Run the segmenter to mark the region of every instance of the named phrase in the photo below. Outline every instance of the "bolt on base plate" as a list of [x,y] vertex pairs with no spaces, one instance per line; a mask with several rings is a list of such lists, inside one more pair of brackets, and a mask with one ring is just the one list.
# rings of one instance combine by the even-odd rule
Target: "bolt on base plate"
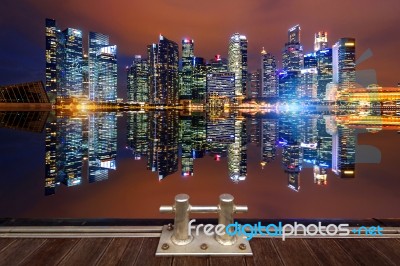
[[168,230],[168,226],[163,226],[163,227],[159,243],[157,247],[156,256],[225,256],[253,256],[253,254],[249,242],[244,238],[238,236],[235,244],[231,245],[222,245],[216,241],[214,235],[210,236],[205,235],[201,229],[199,232],[200,233],[197,237],[195,234],[195,230],[192,230],[193,240],[189,244],[185,245],[177,245],[172,242],[171,237],[174,231]]

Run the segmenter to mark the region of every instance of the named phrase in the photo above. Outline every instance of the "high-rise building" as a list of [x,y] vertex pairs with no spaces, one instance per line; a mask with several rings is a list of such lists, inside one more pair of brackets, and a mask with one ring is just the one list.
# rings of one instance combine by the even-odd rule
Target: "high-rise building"
[[261,90],[259,94],[259,97],[277,97],[278,95],[278,87],[277,70],[277,66],[275,58],[272,54],[266,52],[263,47],[263,49],[261,52]]
[[234,127],[235,131],[234,137],[234,141],[232,144],[228,144],[227,155],[228,170],[230,179],[234,182],[237,182],[245,180],[247,176],[247,145],[246,124],[242,118],[236,118]]
[[63,33],[65,42],[64,47],[63,78],[64,81],[58,89],[57,97],[79,97],[83,96],[83,77],[82,73],[83,59],[82,36],[82,31],[76,29],[68,28],[63,31]]
[[46,35],[46,85],[46,90],[52,102],[55,102],[60,73],[58,70],[60,58],[59,54],[60,50],[60,46],[59,39],[61,34],[59,30],[56,25],[56,21],[52,19],[45,19]]
[[288,43],[300,43],[301,41],[301,30],[300,25],[296,25],[294,26],[288,30]]
[[85,54],[83,56],[82,70],[83,88],[83,96],[87,98],[89,97],[89,63],[88,56],[89,55]]
[[127,80],[128,96],[127,98],[128,102],[138,102],[145,103],[149,102],[149,83],[148,79],[149,75],[148,59],[142,59],[140,55],[136,55],[131,66],[127,70]]
[[180,99],[192,99],[193,82],[194,60],[194,41],[191,39],[186,38],[182,40],[182,61],[181,76],[181,80],[179,96]]
[[328,46],[328,35],[326,31],[320,31],[316,33],[315,32],[314,45],[314,51],[316,52],[320,50],[326,49]]
[[192,151],[193,147],[192,132],[192,117],[190,116],[180,116],[180,122],[181,156],[181,175],[184,176],[193,176],[193,171],[194,157]]
[[232,102],[235,96],[235,74],[232,72],[227,72],[223,73],[215,73],[207,74],[207,91],[206,100],[207,104],[211,107],[222,107],[226,104],[228,104]]
[[305,69],[301,69],[301,79],[300,86],[297,87],[297,97],[301,99],[316,99],[317,97],[317,69],[315,68],[309,68]]
[[179,73],[179,49],[178,44],[160,35],[158,44],[153,44],[148,46],[149,73],[150,103],[154,104],[173,105],[178,104],[178,95]]
[[279,86],[278,95],[281,100],[292,100],[296,99],[297,89],[300,84],[301,80],[300,79],[301,72],[299,71],[281,71],[279,74]]
[[204,58],[199,57],[195,57],[194,62],[193,80],[192,97],[193,101],[199,103],[204,103],[205,101],[206,89],[207,67]]
[[147,156],[149,139],[148,136],[149,132],[149,117],[148,113],[127,113],[127,148],[131,149],[134,156],[135,160],[140,160],[143,156]]
[[293,26],[288,32],[288,41],[285,45],[283,52],[283,69],[286,71],[299,71],[303,68],[304,64],[304,59],[303,48],[301,44],[300,35],[301,30],[299,25]]
[[357,135],[354,129],[345,126],[339,125],[336,131],[332,136],[332,171],[338,175],[343,178],[355,178],[355,163],[356,153]]
[[89,35],[89,99],[93,101],[102,102],[116,102],[117,96],[117,49],[116,45],[109,45],[109,36],[100,33],[90,32]]
[[355,48],[356,44],[354,38],[342,38],[332,47],[332,58],[333,78],[333,82],[337,83],[339,91],[350,88],[354,88],[356,83],[356,75],[355,52]]
[[246,36],[236,33],[231,36],[229,44],[228,53],[228,71],[235,73],[235,96],[241,96],[246,95],[247,73],[248,69],[247,56],[247,48],[248,42]]
[[217,54],[219,55],[215,55],[215,57],[209,61],[208,65],[208,69],[209,73],[215,73],[228,72],[228,63],[227,59],[221,57],[221,55]]
[[328,48],[324,49],[321,49],[316,52],[317,65],[318,79],[317,84],[318,82],[317,89],[317,95],[318,99],[322,100],[325,98],[326,94],[326,88],[328,83],[332,82],[332,49]]
[[250,74],[250,80],[249,89],[247,97],[253,99],[259,97],[261,90],[261,69],[257,69],[256,71]]
[[304,69],[313,68],[317,68],[317,62],[316,53],[309,53],[305,55],[304,56]]

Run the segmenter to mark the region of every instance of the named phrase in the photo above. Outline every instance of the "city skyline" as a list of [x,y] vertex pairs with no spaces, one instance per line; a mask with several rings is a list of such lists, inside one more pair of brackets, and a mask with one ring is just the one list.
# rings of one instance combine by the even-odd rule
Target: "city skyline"
[[[376,69],[378,77],[378,83],[384,86],[394,86],[397,82],[396,48],[400,39],[392,34],[396,20],[394,8],[398,3],[394,1],[383,7],[377,3],[366,5],[360,12],[356,3],[347,4],[347,8],[353,16],[334,19],[333,11],[322,14],[313,14],[310,19],[298,18],[294,15],[273,22],[265,18],[278,12],[285,8],[289,14],[293,13],[296,6],[300,11],[312,13],[310,3],[293,3],[293,6],[283,6],[274,3],[272,11],[268,11],[265,4],[255,1],[243,7],[242,17],[236,21],[229,17],[226,22],[219,19],[219,27],[213,27],[213,31],[208,31],[210,20],[200,19],[198,13],[207,7],[199,7],[185,25],[176,26],[178,18],[170,18],[171,23],[157,23],[155,26],[151,20],[144,28],[142,23],[125,23],[130,21],[120,7],[116,7],[112,12],[122,11],[121,15],[114,22],[108,19],[103,10],[99,10],[92,15],[85,3],[81,5],[80,12],[73,16],[64,15],[62,11],[72,10],[69,3],[57,4],[48,2],[46,6],[41,3],[10,3],[11,7],[21,5],[31,8],[33,14],[28,18],[12,12],[15,8],[3,16],[5,22],[3,27],[8,27],[2,34],[11,33],[11,37],[17,32],[21,33],[19,37],[14,38],[8,37],[3,45],[3,70],[0,79],[3,84],[40,79],[44,80],[43,61],[42,55],[44,48],[43,39],[36,33],[42,34],[42,22],[45,17],[53,17],[62,25],[80,29],[84,32],[95,31],[104,33],[111,36],[111,42],[119,46],[118,97],[125,97],[124,88],[126,84],[124,68],[131,63],[134,54],[145,54],[146,45],[154,41],[154,36],[161,33],[173,40],[178,41],[185,37],[190,37],[196,40],[196,53],[205,58],[211,58],[217,53],[227,58],[226,41],[233,32],[240,32],[249,38],[249,71],[254,72],[259,64],[258,55],[262,47],[277,57],[280,53],[284,42],[287,37],[286,30],[295,24],[300,24],[302,28],[302,41],[305,53],[313,51],[315,33],[321,31],[327,31],[329,38],[329,47],[340,37],[354,37],[358,44],[357,57],[361,56],[370,47],[374,55],[369,59],[358,66],[359,69]],[[387,25],[374,23],[376,10],[386,14]],[[185,4],[176,2],[172,4],[175,14],[186,16],[180,10],[190,8]],[[13,45],[16,40],[31,43],[31,48],[28,52],[19,45]],[[211,10],[211,22],[216,20],[212,15],[216,15],[222,2],[213,4],[217,11]],[[156,21],[165,20],[167,16],[155,11]],[[12,24],[6,20],[10,15],[18,19],[19,23]],[[261,9],[250,19],[247,11]],[[149,8],[148,4],[138,5],[145,10]],[[375,25],[370,27],[361,26],[373,23]],[[162,7],[163,3],[153,2]],[[139,13],[138,20],[144,15]],[[14,62],[14,66],[5,62]],[[25,51],[22,58],[20,51]],[[85,47],[86,42],[85,37],[83,41]],[[98,6],[105,6],[102,2]],[[320,16],[326,17],[323,21]],[[106,23],[99,21],[104,19]],[[281,61],[278,56],[279,65]]]

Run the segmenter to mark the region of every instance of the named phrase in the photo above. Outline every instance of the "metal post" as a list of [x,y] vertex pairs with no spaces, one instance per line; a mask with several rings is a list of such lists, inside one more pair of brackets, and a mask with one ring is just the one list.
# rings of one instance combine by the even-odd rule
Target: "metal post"
[[175,212],[174,231],[171,239],[175,244],[180,245],[185,245],[191,242],[193,238],[192,236],[188,234],[189,212],[190,208],[189,199],[189,195],[185,194],[178,194],[175,198]]
[[[234,198],[232,195],[228,194],[223,194],[218,198],[220,199],[219,206],[219,211],[218,224],[223,224],[225,227],[234,222],[233,217],[234,209],[235,207],[233,202]],[[221,244],[226,245],[230,245],[234,244],[236,240],[236,236],[231,236],[225,233],[225,232],[221,235],[216,235],[216,240]]]

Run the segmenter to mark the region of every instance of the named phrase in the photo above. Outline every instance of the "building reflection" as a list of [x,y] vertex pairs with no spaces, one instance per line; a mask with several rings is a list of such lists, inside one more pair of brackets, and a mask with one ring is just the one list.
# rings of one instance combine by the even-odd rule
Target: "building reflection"
[[[154,110],[146,112],[142,111],[126,113],[126,149],[131,150],[132,160],[143,160],[147,165],[147,170],[154,172],[160,181],[176,173],[183,177],[191,177],[196,175],[195,161],[210,157],[227,169],[227,178],[236,184],[247,180],[248,164],[248,145],[256,146],[257,156],[264,173],[268,173],[271,167],[277,167],[272,162],[277,161],[286,177],[288,188],[299,193],[302,173],[307,167],[312,171],[302,178],[312,178],[315,185],[327,185],[329,170],[341,178],[354,178],[356,174],[355,162],[357,137],[355,129],[333,115],[317,114],[307,114],[299,115],[289,114],[245,116],[238,112],[225,112],[221,110],[207,113],[203,112]],[[111,170],[116,170],[117,161],[117,113],[66,114],[50,114],[45,127],[46,136],[45,141],[46,147],[45,160],[46,164],[45,195],[54,194],[58,186],[63,185],[68,187],[79,185],[85,182],[92,183],[108,179]],[[12,115],[0,113],[1,121],[9,121]],[[38,116],[24,115],[25,119],[36,118],[29,124],[38,123]]]
[[115,113],[97,113],[86,115],[56,114],[51,114],[46,124],[45,151],[45,195],[50,195],[55,193],[57,187],[62,184],[68,187],[80,185],[86,177],[89,183],[91,183],[108,179],[109,170],[116,170],[117,138],[117,118]]

